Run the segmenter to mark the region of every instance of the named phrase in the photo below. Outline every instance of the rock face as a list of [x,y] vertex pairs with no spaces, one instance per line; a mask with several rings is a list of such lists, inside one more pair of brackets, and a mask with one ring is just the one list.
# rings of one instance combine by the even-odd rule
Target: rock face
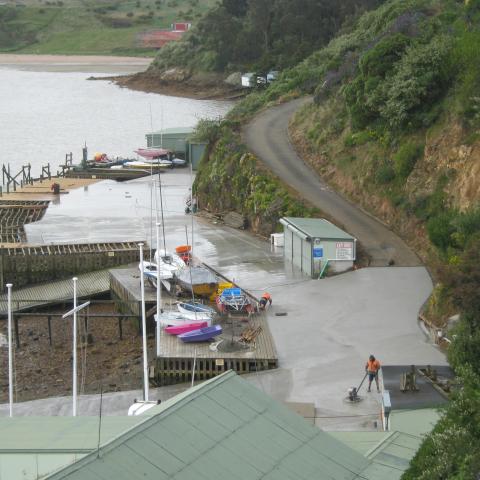
[[223,81],[227,84],[232,86],[239,87],[241,86],[241,81],[242,73],[240,72],[235,72],[231,74]]
[[159,78],[161,81],[170,82],[183,82],[189,78],[189,73],[185,70],[178,68],[173,68],[165,71],[160,74]]
[[444,191],[448,197],[448,201],[451,206],[463,210],[476,205],[480,200],[480,146],[477,141],[468,146],[465,142],[466,135],[459,122],[452,122],[443,128],[440,132],[427,136],[423,158],[417,162],[406,184],[407,191],[410,197],[430,194],[434,191],[439,179],[443,174],[449,178],[445,186]]

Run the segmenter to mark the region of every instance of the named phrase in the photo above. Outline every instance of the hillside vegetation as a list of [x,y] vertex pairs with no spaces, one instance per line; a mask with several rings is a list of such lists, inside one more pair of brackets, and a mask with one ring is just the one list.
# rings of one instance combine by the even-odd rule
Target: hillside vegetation
[[155,28],[169,28],[173,22],[190,21],[195,24],[214,4],[216,0],[104,0],[100,1],[86,0],[65,0],[53,1],[29,0],[19,7],[9,3],[0,7],[0,52],[51,54],[93,54],[138,55],[154,56],[157,50],[142,47],[137,40],[137,35],[141,32]]
[[182,68],[198,72],[231,72],[237,70],[251,69],[262,71],[291,67],[328,42],[338,31],[343,23],[354,18],[367,9],[379,5],[384,0],[344,0],[340,2],[333,0],[222,0],[202,18],[182,41],[167,46],[161,49],[152,68],[162,71],[169,68]]
[[[283,72],[280,79],[265,90],[258,90],[242,101],[218,128],[217,136],[197,178],[196,187],[210,208],[221,210],[224,203],[256,217],[251,204],[236,201],[234,188],[220,192],[221,202],[217,202],[208,178],[228,166],[226,175],[235,177],[243,164],[225,149],[225,140],[235,138],[242,124],[261,108],[299,95],[310,94],[314,101],[299,111],[291,125],[292,138],[304,157],[321,176],[348,197],[388,223],[415,248],[430,266],[438,283],[425,314],[447,332],[447,318],[454,313],[461,313],[459,323],[446,333],[452,341],[447,355],[462,384],[432,434],[428,436],[404,479],[477,479],[480,471],[480,161],[480,0],[390,0],[348,25],[323,49],[318,50],[294,67]],[[276,200],[275,193],[270,193],[272,205]],[[283,214],[280,207],[272,216]]]

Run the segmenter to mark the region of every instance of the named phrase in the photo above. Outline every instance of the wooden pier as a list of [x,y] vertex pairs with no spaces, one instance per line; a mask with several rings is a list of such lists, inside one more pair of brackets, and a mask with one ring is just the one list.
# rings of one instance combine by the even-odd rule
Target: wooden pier
[[[240,374],[249,373],[278,368],[278,360],[274,341],[264,314],[256,314],[247,319],[219,317],[216,323],[222,325],[224,333],[211,342],[191,343],[184,343],[178,337],[162,332],[161,337],[160,356],[153,362],[154,366],[150,370],[151,381],[156,385],[160,386],[191,381],[193,371],[195,371],[195,380],[206,380],[231,369]],[[246,330],[258,333],[251,342],[240,342],[241,333]],[[233,338],[234,349],[229,348]],[[222,346],[226,347],[223,352]]]

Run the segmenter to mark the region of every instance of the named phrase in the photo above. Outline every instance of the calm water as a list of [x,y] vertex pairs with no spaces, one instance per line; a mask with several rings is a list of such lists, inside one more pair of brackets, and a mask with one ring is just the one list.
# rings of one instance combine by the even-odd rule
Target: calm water
[[0,70],[0,163],[10,163],[13,172],[18,170],[22,164],[31,163],[35,175],[39,175],[41,166],[50,163],[54,172],[63,161],[67,152],[73,152],[74,161],[80,161],[82,145],[86,142],[89,148],[89,156],[98,151],[114,156],[133,156],[133,150],[146,144],[145,133],[163,128],[194,126],[199,118],[223,116],[232,106],[232,102],[194,100],[132,91],[120,88],[108,81],[86,81],[93,74],[99,76],[106,74],[91,72],[27,71],[19,68],[2,66]]

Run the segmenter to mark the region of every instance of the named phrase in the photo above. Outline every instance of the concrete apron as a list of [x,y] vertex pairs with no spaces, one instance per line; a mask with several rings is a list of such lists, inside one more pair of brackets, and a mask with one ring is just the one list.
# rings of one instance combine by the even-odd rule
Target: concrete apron
[[[380,396],[373,385],[372,393],[366,393],[366,382],[359,393],[365,400],[353,405],[344,402],[349,387],[358,386],[364,374],[364,366],[369,354],[373,352],[382,364],[447,364],[444,355],[429,342],[417,323],[418,311],[431,292],[432,283],[424,267],[392,267],[363,269],[322,280],[310,280],[283,263],[283,250],[272,251],[269,243],[244,232],[213,224],[196,217],[194,231],[194,248],[197,256],[256,295],[268,290],[273,296],[273,305],[266,313],[276,343],[280,366],[278,370],[246,376],[267,394],[280,401],[313,403],[316,408],[316,423],[326,429],[372,429],[380,411]],[[147,178],[126,183],[102,182],[73,192],[61,198],[61,203],[50,207],[42,221],[27,226],[29,241],[52,243],[83,241],[153,240],[155,245],[155,215],[152,211],[151,181]],[[189,175],[184,170],[163,174],[163,200],[167,250],[185,242],[185,224],[191,240],[191,217],[184,214],[185,201],[188,195]],[[122,414],[126,392],[118,395],[118,403],[113,393],[106,414]],[[36,401],[35,414],[51,414],[50,403],[60,399],[45,400],[43,409]],[[80,410],[90,411],[97,402],[96,396],[88,396]],[[25,405],[24,414],[32,410]],[[287,316],[275,316],[285,311]],[[161,399],[163,389],[157,389]]]

